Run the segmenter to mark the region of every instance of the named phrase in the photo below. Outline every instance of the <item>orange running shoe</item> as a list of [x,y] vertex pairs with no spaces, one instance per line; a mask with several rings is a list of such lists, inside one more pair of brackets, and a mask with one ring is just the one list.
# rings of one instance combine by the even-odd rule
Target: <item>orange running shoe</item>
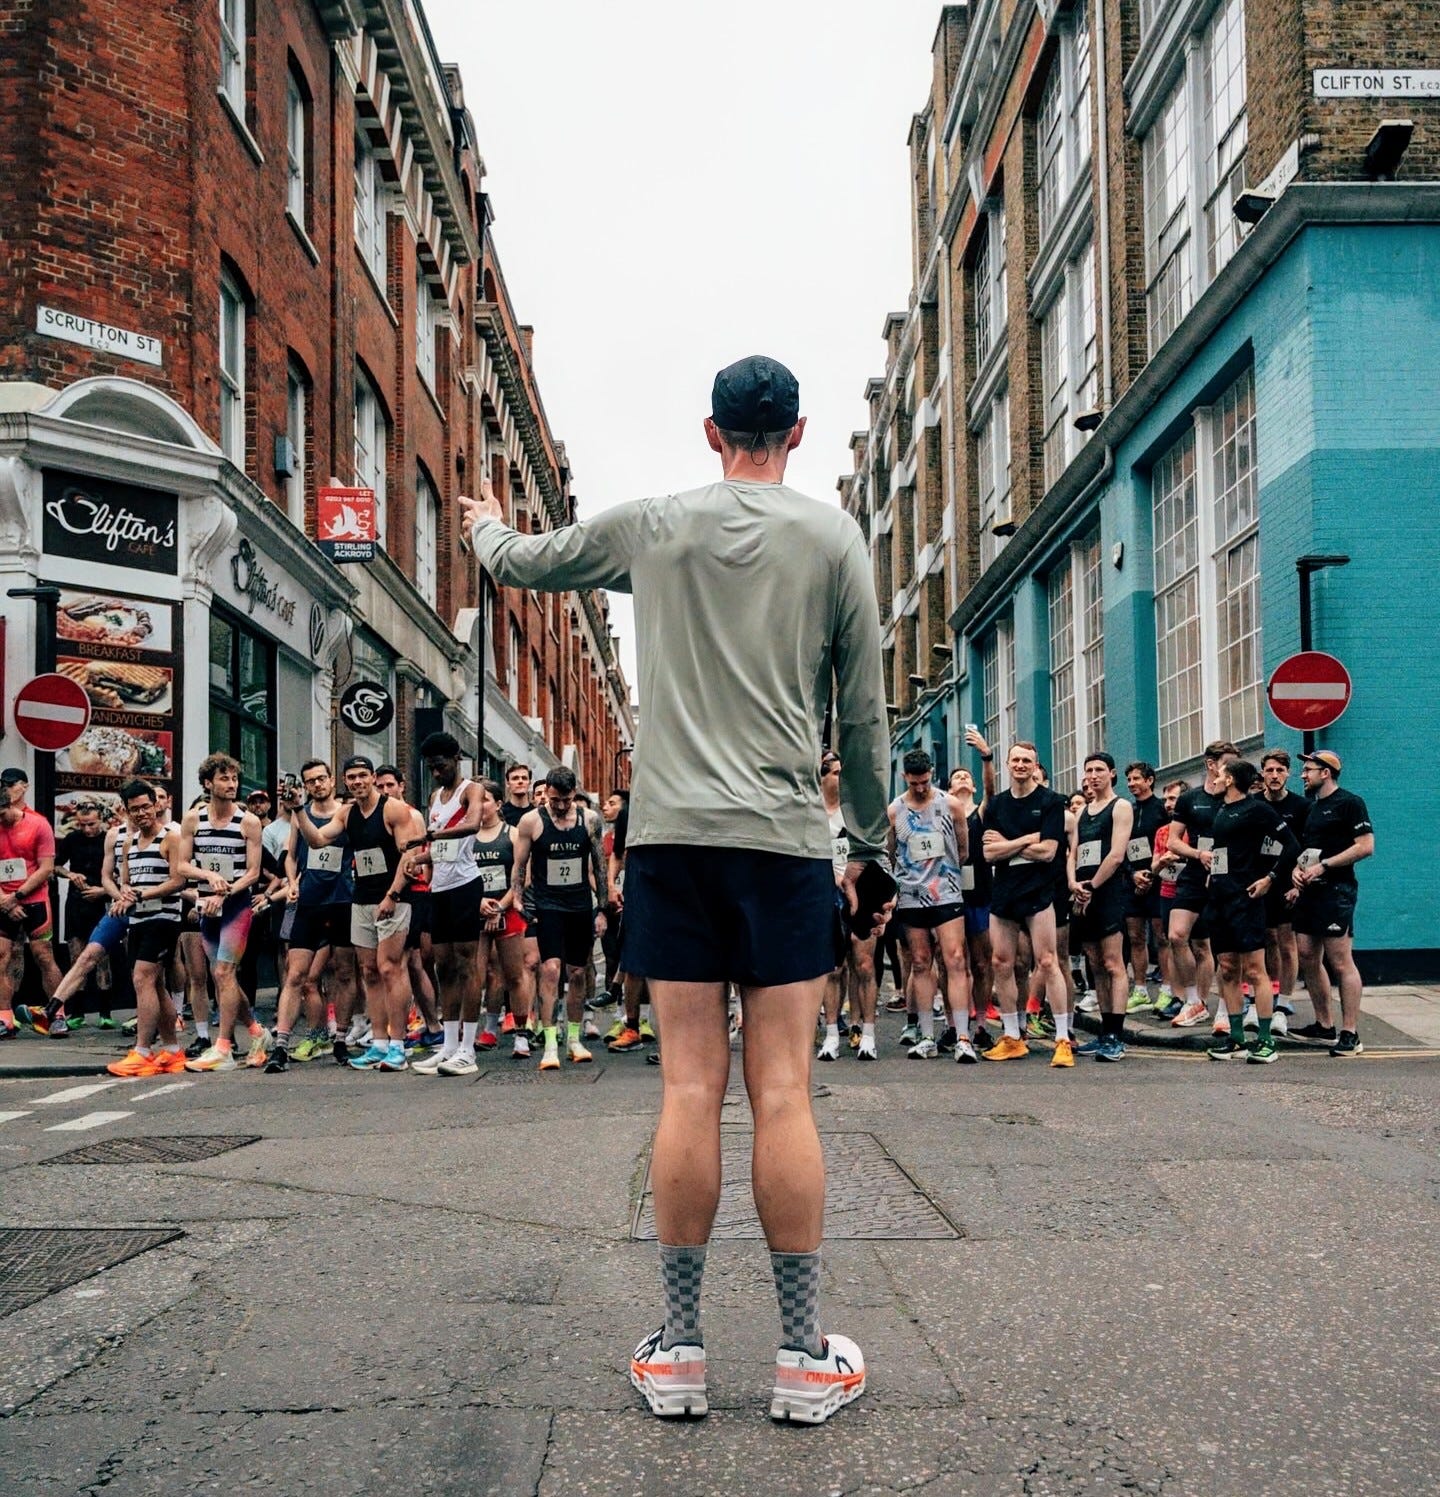
[[988,1050],[983,1052],[983,1060],[1005,1061],[1023,1058],[1029,1054],[1028,1046],[1023,1039],[1008,1036],[1004,1036]]
[[510,1034],[516,1029],[516,1022],[513,1014],[507,1009],[502,1016],[501,1025],[501,1032],[505,1034]]
[[155,1074],[177,1074],[185,1071],[185,1052],[181,1049],[177,1048],[173,1050],[157,1050],[152,1057],[156,1064]]
[[119,1077],[138,1077],[156,1074],[155,1067],[157,1057],[153,1055],[143,1055],[138,1048],[132,1050],[121,1059],[107,1065],[106,1072]]

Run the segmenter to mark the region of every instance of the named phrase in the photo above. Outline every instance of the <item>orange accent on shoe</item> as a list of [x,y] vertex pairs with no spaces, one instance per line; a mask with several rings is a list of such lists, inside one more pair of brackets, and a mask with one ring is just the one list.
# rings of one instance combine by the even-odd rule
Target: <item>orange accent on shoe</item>
[[982,1059],[993,1061],[1004,1061],[1026,1057],[1029,1053],[1029,1048],[1024,1040],[1004,1035],[988,1050],[982,1053]]
[[140,1054],[139,1049],[133,1049],[121,1059],[107,1065],[106,1069],[108,1073],[121,1077],[135,1077],[155,1073],[150,1069],[156,1057],[152,1055],[148,1056]]

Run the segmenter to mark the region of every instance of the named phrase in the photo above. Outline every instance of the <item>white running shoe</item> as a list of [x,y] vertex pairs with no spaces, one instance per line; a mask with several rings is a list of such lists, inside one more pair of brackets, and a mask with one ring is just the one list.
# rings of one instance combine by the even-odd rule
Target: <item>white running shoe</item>
[[701,1417],[709,1412],[705,1381],[705,1350],[699,1345],[681,1344],[662,1350],[663,1328],[652,1333],[633,1351],[630,1367],[630,1381],[645,1398],[652,1413],[661,1418]]
[[592,1054],[580,1041],[569,1041],[567,1048],[567,1055],[571,1063],[577,1064],[588,1063],[594,1059]]
[[1228,1012],[1223,1003],[1216,1010],[1212,1027],[1212,1035],[1219,1037],[1229,1035],[1229,1021]]
[[970,1040],[966,1038],[958,1038],[955,1049],[954,1058],[957,1063],[966,1064],[978,1063],[978,1056]]
[[874,1061],[878,1058],[874,1036],[866,1036],[862,1034],[856,1050],[856,1059],[863,1061]]
[[1288,1018],[1284,1010],[1276,1008],[1273,1014],[1272,1023],[1272,1036],[1287,1036],[1289,1032]]
[[273,1037],[270,1030],[263,1027],[252,1038],[245,1064],[249,1068],[261,1068],[266,1064],[269,1052],[273,1047]]
[[865,1391],[866,1377],[864,1358],[857,1344],[845,1336],[833,1335],[825,1338],[825,1355],[819,1359],[792,1348],[781,1348],[777,1354],[775,1377],[770,1416],[774,1420],[819,1424],[839,1409],[859,1397]]
[[415,1074],[433,1077],[439,1073],[439,1067],[451,1059],[459,1051],[448,1051],[442,1048],[421,1060],[412,1062],[410,1068]]
[[937,1044],[933,1038],[922,1038],[916,1045],[907,1052],[907,1058],[913,1059],[926,1060],[938,1057],[939,1053]]
[[1087,990],[1077,998],[1075,1006],[1077,1011],[1089,1014],[1099,1012],[1099,1003],[1097,995],[1092,991]]
[[364,1015],[356,1015],[352,1019],[345,1037],[346,1044],[351,1048],[368,1046],[372,1037],[372,1027]]
[[828,1036],[824,1039],[817,1052],[816,1059],[820,1061],[832,1062],[840,1059],[840,1042],[838,1034],[834,1036]]
[[467,1076],[478,1074],[479,1069],[474,1052],[461,1047],[456,1053],[442,1061],[435,1074],[446,1077]]
[[1172,1027],[1190,1028],[1200,1026],[1208,1017],[1208,1009],[1205,1003],[1197,999],[1187,1001],[1178,1015],[1171,1022]]
[[518,1029],[513,1033],[511,1055],[512,1059],[528,1059],[531,1055],[530,1043],[528,1037]]
[[1242,1021],[1244,1029],[1258,1031],[1259,1025],[1257,1010],[1253,1003],[1248,1003],[1245,1007]]

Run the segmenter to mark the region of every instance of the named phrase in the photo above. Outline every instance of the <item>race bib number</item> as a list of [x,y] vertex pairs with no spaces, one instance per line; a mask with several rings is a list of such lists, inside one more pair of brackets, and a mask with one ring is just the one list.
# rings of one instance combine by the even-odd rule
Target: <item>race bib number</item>
[[1302,851],[1297,859],[1297,868],[1307,869],[1318,865],[1322,859],[1321,851],[1317,848],[1307,848]]
[[1142,836],[1131,839],[1127,846],[1127,860],[1132,863],[1143,863],[1148,865],[1151,860],[1152,854],[1151,844],[1148,838]]
[[912,833],[907,840],[907,851],[910,862],[919,863],[933,860],[943,856],[944,844],[942,835],[936,831]]
[[387,872],[386,860],[383,851],[377,847],[357,850],[355,857],[355,866],[357,874],[363,877],[380,875]]
[[1197,840],[1196,847],[1198,851],[1211,851],[1214,847],[1214,841],[1213,837],[1200,836]]
[[577,858],[554,859],[548,860],[546,882],[549,887],[574,887],[580,885],[582,878],[582,859]]
[[1210,868],[1211,875],[1228,875],[1228,849],[1212,849]]
[[8,858],[0,861],[0,882],[16,882],[23,881],[26,876],[26,866],[23,858]]
[[974,892],[975,887],[975,868],[967,863],[961,870],[960,883],[962,893]]
[[1023,867],[1030,866],[1031,860],[1027,859],[1022,852],[1013,856],[1009,860],[1009,866],[1016,867]]
[[331,846],[311,850],[307,860],[307,869],[328,874],[337,874],[341,871],[343,863],[343,854],[341,849]]
[[130,913],[135,916],[144,916],[159,913],[164,905],[160,898],[148,898],[139,900],[132,906]]
[[209,873],[217,874],[228,882],[234,879],[234,858],[228,854],[205,853],[197,858],[197,866]]
[[505,868],[499,864],[480,867],[480,883],[482,891],[486,894],[493,895],[503,894],[507,884]]
[[843,863],[849,861],[850,843],[848,837],[842,837],[832,838],[832,856],[834,861]]
[[1277,857],[1283,852],[1283,844],[1276,838],[1266,837],[1261,845],[1261,852],[1263,856]]
[[460,842],[454,838],[441,841],[432,842],[429,847],[429,852],[432,862],[437,864],[454,862],[458,859],[460,851]]
[[1078,844],[1076,860],[1077,869],[1098,868],[1102,861],[1101,842],[1097,839]]

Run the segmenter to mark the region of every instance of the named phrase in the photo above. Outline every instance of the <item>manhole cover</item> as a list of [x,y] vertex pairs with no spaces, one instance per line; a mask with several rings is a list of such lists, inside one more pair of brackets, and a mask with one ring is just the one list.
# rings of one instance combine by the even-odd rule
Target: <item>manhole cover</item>
[[50,1164],[93,1165],[118,1164],[156,1164],[191,1162],[220,1155],[259,1141],[259,1136],[184,1136],[111,1139],[82,1146],[45,1161]]
[[480,1076],[484,1081],[503,1084],[543,1084],[549,1086],[557,1086],[593,1084],[604,1074],[606,1067],[593,1065],[572,1066],[567,1064],[559,1073],[548,1072],[542,1073],[535,1066],[498,1067],[481,1070]]
[[[830,1240],[919,1240],[952,1239],[965,1235],[869,1133],[820,1133],[827,1166],[825,1237]],[[724,1239],[763,1240],[763,1233],[754,1209],[750,1180],[751,1134],[727,1129],[722,1136],[722,1190],[713,1236]],[[656,1232],[648,1162],[644,1189],[632,1225],[632,1240],[656,1240]]]
[[0,1317],[16,1311],[149,1250],[185,1236],[183,1231],[172,1228],[152,1229],[0,1228]]

